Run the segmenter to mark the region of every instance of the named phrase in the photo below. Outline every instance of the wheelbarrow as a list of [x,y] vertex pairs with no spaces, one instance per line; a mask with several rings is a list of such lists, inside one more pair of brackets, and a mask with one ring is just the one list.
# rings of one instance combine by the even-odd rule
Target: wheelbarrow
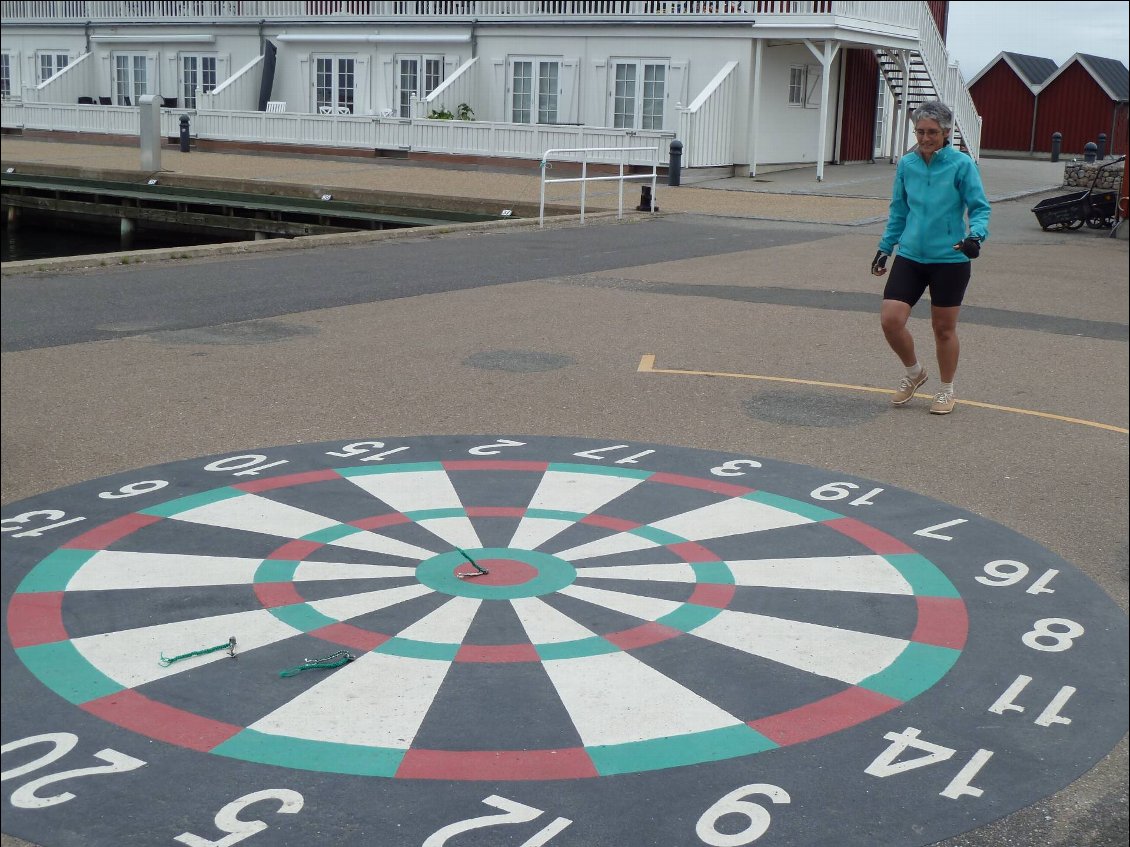
[[1067,195],[1045,199],[1031,209],[1044,231],[1077,229],[1085,224],[1091,229],[1113,228],[1116,218],[1117,190],[1094,190],[1100,174],[1106,168],[1124,161],[1126,157],[1120,157],[1099,167],[1088,190]]

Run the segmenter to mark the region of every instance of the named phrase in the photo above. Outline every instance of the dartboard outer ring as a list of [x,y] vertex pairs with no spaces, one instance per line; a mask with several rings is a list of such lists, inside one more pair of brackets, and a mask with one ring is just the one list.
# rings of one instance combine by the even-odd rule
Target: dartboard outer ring
[[[154,830],[194,845],[234,836],[233,819],[263,821],[250,844],[300,844],[328,830],[340,844],[475,845],[826,844],[921,845],[971,829],[1054,793],[1102,758],[1126,730],[1126,616],[1083,572],[1028,539],[967,511],[876,482],[765,458],[650,444],[546,437],[471,435],[353,440],[250,450],[130,471],[6,506],[3,526],[5,831],[46,846],[150,843]],[[68,786],[59,774],[88,765],[93,754],[106,774]],[[156,810],[113,814],[136,791]]]

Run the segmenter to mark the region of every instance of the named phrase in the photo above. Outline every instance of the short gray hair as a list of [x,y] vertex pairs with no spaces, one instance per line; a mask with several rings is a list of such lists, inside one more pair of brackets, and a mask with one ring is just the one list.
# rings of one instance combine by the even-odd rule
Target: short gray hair
[[912,120],[914,124],[923,119],[931,119],[937,122],[943,130],[950,130],[953,126],[953,112],[949,107],[939,100],[931,100],[923,103],[911,113]]

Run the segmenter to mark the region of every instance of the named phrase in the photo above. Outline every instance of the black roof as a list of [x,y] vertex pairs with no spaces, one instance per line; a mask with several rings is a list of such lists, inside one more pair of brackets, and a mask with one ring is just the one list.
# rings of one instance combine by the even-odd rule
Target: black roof
[[1130,72],[1121,61],[1085,54],[1077,54],[1078,58],[1082,60],[1099,82],[1113,95],[1113,99],[1120,102],[1130,100]]
[[1053,59],[1010,52],[1006,52],[1001,55],[1007,56],[1017,70],[1030,85],[1037,86],[1041,84],[1054,73],[1058,66]]

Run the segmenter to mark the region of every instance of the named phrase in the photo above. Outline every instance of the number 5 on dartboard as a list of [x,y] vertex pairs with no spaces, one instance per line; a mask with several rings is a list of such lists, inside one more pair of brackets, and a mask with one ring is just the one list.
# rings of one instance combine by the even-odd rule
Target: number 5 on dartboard
[[276,801],[279,805],[275,812],[279,814],[297,814],[303,807],[305,801],[299,792],[288,789],[266,789],[242,796],[224,806],[216,815],[214,821],[217,828],[226,834],[223,838],[216,840],[208,840],[187,831],[177,836],[173,839],[191,847],[230,847],[268,828],[268,824],[261,820],[244,820],[239,817],[239,813],[249,806],[266,801]]

